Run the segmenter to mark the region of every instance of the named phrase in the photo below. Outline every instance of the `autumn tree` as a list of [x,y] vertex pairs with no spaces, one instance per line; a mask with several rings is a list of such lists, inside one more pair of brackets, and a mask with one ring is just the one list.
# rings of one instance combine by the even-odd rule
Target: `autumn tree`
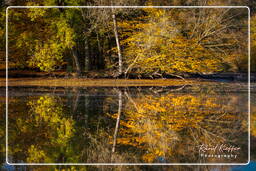
[[66,18],[60,13],[58,9],[42,9],[33,8],[29,9],[9,9],[9,27],[10,25],[9,32],[9,52],[10,60],[15,60],[22,67],[29,66],[35,68],[39,68],[40,70],[49,72],[54,70],[56,66],[60,65],[63,60],[63,55],[66,50],[74,46],[74,33],[72,29],[67,22]]
[[[228,8],[222,9],[195,9],[187,11],[187,15],[181,15],[179,20],[183,22],[183,29],[186,34],[191,38],[196,39],[198,43],[210,52],[214,58],[217,57],[221,58],[222,62],[223,71],[232,71],[239,72],[246,71],[248,67],[247,65],[248,61],[248,52],[247,54],[248,40],[247,36],[248,30],[248,10],[245,8],[232,9]],[[184,16],[191,16],[189,18]]]
[[[192,16],[196,18],[193,20],[188,19],[188,16],[191,16],[191,10],[173,10],[149,8],[144,10],[145,14],[134,21],[125,21],[121,24],[123,35],[123,39],[121,42],[124,47],[124,54],[126,58],[126,73],[135,72],[161,75],[161,74],[166,73],[172,75],[179,75],[183,73],[211,73],[225,70],[224,69],[225,58],[230,51],[230,47],[235,47],[238,43],[232,38],[226,37],[228,31],[229,25],[224,23],[225,17],[228,10],[210,9],[198,9],[199,14]],[[228,49],[225,53],[224,48]]]
[[[102,70],[107,71],[99,73],[105,76],[117,76],[123,73],[127,75],[131,74],[151,76],[171,75],[180,76],[184,73],[212,73],[223,71],[243,72],[247,70],[248,56],[246,51],[247,45],[246,35],[247,31],[247,9],[169,9],[156,9],[152,8],[142,9],[123,9],[112,8],[57,9],[9,9],[9,64],[16,64],[15,68],[32,69],[50,72],[59,69],[65,69],[69,72],[75,71],[86,75],[91,70],[98,72]],[[130,1],[125,0],[111,1],[86,1],[48,0],[43,2],[38,0],[22,1],[8,1],[8,5],[30,5],[34,6],[55,5],[83,5],[87,6],[94,5],[120,5],[190,5],[218,5],[243,4],[243,0],[225,2],[221,0],[201,1],[178,1],[174,0],[153,2],[136,0]],[[1,56],[4,55],[4,24],[0,29],[0,36],[2,37]],[[0,20],[4,22],[4,9]]]

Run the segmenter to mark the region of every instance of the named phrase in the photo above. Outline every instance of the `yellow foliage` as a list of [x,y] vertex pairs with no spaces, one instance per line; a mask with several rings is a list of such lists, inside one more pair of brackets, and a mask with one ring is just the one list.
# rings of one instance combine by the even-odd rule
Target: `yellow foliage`
[[[40,70],[50,72],[55,70],[57,66],[62,63],[63,55],[66,50],[71,48],[75,45],[74,38],[75,33],[69,24],[67,18],[60,13],[55,11],[59,9],[28,8],[30,9],[10,9],[9,16],[10,28],[9,41],[13,42],[9,47],[10,56],[12,56],[21,67],[28,66],[34,68],[39,68]],[[39,2],[28,2],[27,5],[37,6]]]
[[[158,97],[148,95],[141,98],[133,99],[133,103],[127,103],[127,107],[124,112],[125,118],[120,121],[120,125],[119,135],[117,139],[117,144],[132,146],[144,150],[145,152],[142,157],[142,160],[146,162],[154,162],[158,157],[170,156],[174,153],[175,149],[174,149],[178,142],[181,141],[181,135],[184,130],[189,129],[201,129],[204,119],[214,116],[223,115],[223,111],[221,111],[221,105],[218,104],[216,98],[210,98],[204,95],[197,96],[193,95],[177,95],[172,93]],[[115,118],[118,116],[113,116],[111,117]],[[229,119],[221,116],[224,119]],[[202,127],[207,128],[207,125]]]
[[[46,11],[46,9],[42,8],[29,8],[29,13],[28,11],[27,16],[32,20],[30,21],[34,21],[39,18],[45,15]],[[38,6],[40,5],[34,2],[29,2],[28,1],[27,6]]]
[[66,144],[69,139],[69,138],[73,136],[73,124],[74,124],[73,120],[63,117],[63,112],[62,105],[60,105],[58,101],[54,98],[49,96],[42,96],[36,101],[31,101],[28,103],[31,108],[31,113],[33,114],[32,116],[34,120],[35,121],[34,126],[40,127],[43,123],[47,123],[46,125],[50,130],[54,130],[53,132],[51,131],[49,135],[51,137],[49,137],[52,143],[62,144]]
[[27,161],[29,163],[36,163],[45,162],[46,158],[46,156],[44,152],[45,151],[40,150],[36,147],[33,145],[32,144],[28,150],[28,154]]
[[210,73],[222,70],[222,58],[219,54],[214,54],[209,49],[202,46],[199,42],[198,38],[194,38],[188,35],[184,35],[181,30],[182,25],[181,22],[176,19],[179,13],[162,9],[149,8],[145,8],[146,16],[139,18],[136,24],[136,20],[131,22],[129,21],[122,21],[120,25],[122,31],[121,34],[122,39],[120,44],[124,46],[124,53],[129,71],[147,73],[152,73],[156,72],[163,73],[177,73],[177,74],[186,72],[199,73]]

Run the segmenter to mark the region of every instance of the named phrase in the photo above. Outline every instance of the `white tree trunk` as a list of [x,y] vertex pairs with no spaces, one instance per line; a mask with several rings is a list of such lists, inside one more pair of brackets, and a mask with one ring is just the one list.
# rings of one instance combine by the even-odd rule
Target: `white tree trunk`
[[119,41],[117,27],[116,18],[113,8],[112,9],[112,15],[113,23],[115,38],[117,47],[117,51],[119,60],[118,64],[119,62],[119,75],[123,74],[122,73],[122,67],[123,69],[122,62],[122,58],[120,46]]

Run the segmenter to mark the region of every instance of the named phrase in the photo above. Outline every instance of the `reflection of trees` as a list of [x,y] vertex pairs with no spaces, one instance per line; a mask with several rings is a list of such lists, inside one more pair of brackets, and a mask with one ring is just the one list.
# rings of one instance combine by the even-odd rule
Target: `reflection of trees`
[[[160,96],[156,96],[148,95],[141,97],[134,98],[130,97],[128,93],[125,93],[129,101],[126,105],[124,112],[125,117],[120,123],[119,137],[117,139],[117,144],[120,145],[132,146],[136,149],[142,149],[142,159],[146,162],[168,162],[167,160],[177,161],[177,156],[180,156],[179,160],[183,160],[182,158],[186,155],[190,154],[191,158],[196,152],[195,147],[201,143],[210,144],[216,144],[226,142],[231,142],[233,137],[226,137],[235,134],[234,132],[239,133],[241,124],[239,120],[241,116],[237,113],[227,109],[227,107],[221,104],[220,100],[228,100],[228,98],[224,99],[219,97],[211,97],[205,94],[201,95],[175,94],[170,93]],[[186,162],[190,161],[186,158]]]
[[[65,90],[65,96],[61,98],[54,96],[45,95],[38,97],[14,98],[9,104],[9,149],[14,160],[13,162],[71,162],[96,163],[105,162],[119,163],[136,162],[194,162],[198,160],[198,155],[196,146],[203,143],[216,143],[227,142],[237,145],[237,139],[241,138],[241,142],[245,142],[246,137],[243,132],[247,130],[245,126],[241,127],[241,122],[247,120],[247,114],[243,115],[238,105],[241,101],[240,95],[220,94],[199,89],[200,93],[197,92],[193,94],[192,87],[189,86],[181,89],[170,89],[163,88],[159,91],[156,87],[151,89],[145,88],[134,88],[104,89],[87,88],[74,91],[74,89]],[[24,161],[18,161],[14,159],[20,159]],[[116,120],[119,115],[120,121]]]
[[123,92],[119,91],[118,102],[118,112],[116,124],[115,129],[113,143],[112,152],[115,152],[116,143],[117,135],[119,127],[120,120],[122,108],[122,93]]
[[[90,99],[86,98],[86,100],[95,102],[88,107],[95,108],[100,108],[104,104],[103,109],[105,113],[98,113],[97,109],[93,114],[97,116],[96,117],[92,115],[88,118],[89,122],[87,126],[83,125],[76,129],[79,134],[76,138],[76,142],[82,143],[85,145],[77,147],[77,150],[80,151],[80,161],[83,161],[85,163],[124,163],[137,160],[135,156],[130,154],[126,151],[125,153],[119,153],[115,151],[115,141],[118,136],[119,132],[119,122],[122,116],[121,113],[123,102],[122,91],[117,89],[113,89],[113,91],[110,96],[104,97],[104,103],[97,102],[95,98],[99,98],[100,97],[94,96],[90,97]],[[105,114],[117,111],[116,115],[118,119],[114,121]],[[103,98],[101,93],[100,99],[99,101]],[[99,95],[96,91],[95,94],[97,93]],[[82,121],[79,122],[83,123]]]
[[[9,125],[10,129],[9,134],[9,150],[13,155],[17,155],[24,159],[24,154],[26,159],[22,162],[29,162],[27,163],[36,162],[56,162],[64,160],[64,156],[69,156],[65,153],[70,153],[66,147],[69,140],[73,135],[74,130],[73,127],[74,121],[71,119],[65,117],[62,104],[60,99],[50,96],[46,95],[35,99],[31,99],[25,104],[15,103],[21,106],[22,109],[16,109],[19,111],[15,115],[11,115],[11,120]],[[11,106],[10,109],[15,110],[15,108],[19,108],[19,106]]]

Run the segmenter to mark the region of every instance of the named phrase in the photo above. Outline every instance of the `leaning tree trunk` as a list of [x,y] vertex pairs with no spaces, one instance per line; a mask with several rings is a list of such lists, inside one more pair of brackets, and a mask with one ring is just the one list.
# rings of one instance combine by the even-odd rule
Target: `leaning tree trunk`
[[116,17],[114,11],[113,7],[112,10],[112,15],[114,31],[115,37],[117,48],[118,55],[119,61],[119,73],[117,74],[121,75],[122,73],[122,66],[123,68],[122,63],[122,58],[120,46],[119,41],[117,27]]
[[79,61],[78,58],[78,55],[76,50],[73,46],[72,51],[73,56],[75,63],[76,67],[76,71],[79,76],[81,72]]

